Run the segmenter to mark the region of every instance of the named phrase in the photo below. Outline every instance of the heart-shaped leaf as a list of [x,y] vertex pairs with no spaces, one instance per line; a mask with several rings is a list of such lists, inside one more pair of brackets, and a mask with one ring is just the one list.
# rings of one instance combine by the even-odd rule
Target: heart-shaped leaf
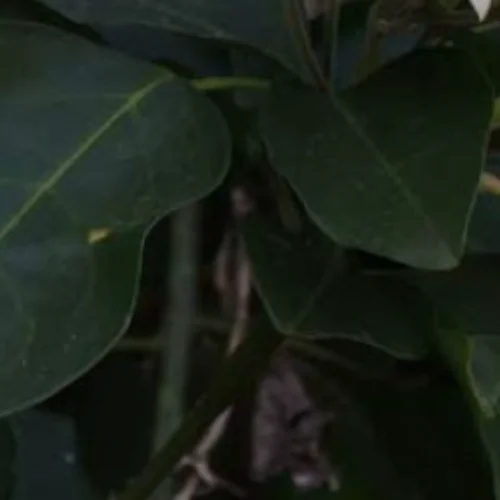
[[459,51],[440,50],[416,53],[382,70],[356,87],[343,93],[339,99],[306,89],[277,89],[262,110],[260,124],[272,166],[288,180],[303,202],[310,216],[325,233],[344,246],[358,248],[418,267],[440,269],[454,267],[461,257],[468,218],[481,169],[493,102],[491,89],[472,60]]
[[230,156],[229,134],[220,115],[207,98],[169,72],[151,65],[140,63],[51,28],[25,23],[2,23],[0,27],[0,64],[3,70],[0,80],[0,148],[2,155],[0,170],[0,358],[0,413],[6,413],[40,400],[76,377],[102,356],[129,322],[131,309],[134,304],[143,240],[149,228],[159,217],[206,194],[219,184],[227,170]]
[[310,70],[301,49],[301,43],[297,38],[295,26],[299,5],[299,0],[274,1],[262,0],[212,0],[208,1],[190,0],[158,0],[154,2],[145,2],[141,0],[88,0],[84,2],[72,0],[42,0],[47,4],[75,21],[92,25],[131,25],[141,24],[163,28],[200,37],[247,44],[278,60],[289,69],[310,81]]
[[426,352],[428,337],[432,323],[427,307],[417,292],[403,282],[389,277],[376,277],[343,270],[338,248],[313,226],[309,225],[299,234],[289,233],[278,224],[255,214],[246,219],[243,227],[246,246],[259,293],[277,329],[288,334],[303,334],[343,338],[375,346],[401,358],[418,358]]

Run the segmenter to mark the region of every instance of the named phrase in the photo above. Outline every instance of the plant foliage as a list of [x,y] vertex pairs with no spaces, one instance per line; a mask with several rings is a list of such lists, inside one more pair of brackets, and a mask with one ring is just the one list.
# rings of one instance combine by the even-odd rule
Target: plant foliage
[[[499,171],[500,35],[496,2],[415,1],[183,0],[28,0],[0,10],[0,378],[0,415],[5,416],[45,399],[93,367],[126,330],[136,303],[144,241],[152,227],[164,216],[213,192],[237,186],[251,193],[253,210],[236,228],[250,260],[255,288],[279,338],[260,342],[251,337],[248,373],[258,373],[279,342],[297,342],[322,354],[324,362],[308,360],[307,378],[317,393],[331,392],[328,407],[339,416],[337,427],[326,446],[343,479],[339,492],[316,492],[312,498],[500,499],[500,215],[500,200],[494,186]],[[201,431],[248,384],[235,358],[223,374],[232,384],[229,397],[212,390],[208,414],[203,405],[188,419],[168,447],[123,498],[144,500],[195,442]],[[0,434],[9,443],[1,451],[1,498],[9,498],[14,453],[6,420]],[[267,495],[288,499],[297,495],[287,482],[270,484]],[[337,369],[340,357],[352,368]]]

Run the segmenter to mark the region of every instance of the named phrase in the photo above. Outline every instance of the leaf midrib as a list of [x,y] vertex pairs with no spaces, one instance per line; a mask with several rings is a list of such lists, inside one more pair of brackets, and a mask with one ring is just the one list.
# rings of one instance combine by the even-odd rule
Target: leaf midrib
[[383,168],[386,174],[399,188],[408,202],[416,212],[421,214],[426,223],[426,225],[436,237],[437,240],[441,241],[448,250],[451,257],[455,258],[453,251],[453,245],[443,237],[441,233],[436,226],[432,218],[427,214],[418,198],[412,191],[394,171],[390,163],[385,157],[383,153],[371,139],[359,123],[354,115],[349,109],[347,105],[343,105],[341,101],[333,95],[330,95],[331,101],[334,108],[338,110],[358,137],[367,145]]
[[174,77],[165,71],[161,75],[152,81],[133,92],[121,106],[108,118],[104,122],[97,130],[90,134],[72,154],[60,163],[53,173],[45,179],[19,209],[16,213],[14,213],[0,231],[0,243],[20,224],[23,219],[37,204],[46,193],[52,190],[55,185],[77,164],[81,157],[85,155],[118,121],[160,85]]

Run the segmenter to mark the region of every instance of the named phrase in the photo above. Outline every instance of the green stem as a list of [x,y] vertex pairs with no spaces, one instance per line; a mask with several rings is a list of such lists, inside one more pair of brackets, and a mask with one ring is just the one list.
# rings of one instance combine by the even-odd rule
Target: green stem
[[[184,412],[184,403],[185,381],[187,376],[189,351],[193,334],[193,319],[196,315],[197,261],[199,207],[194,204],[179,210],[172,216],[170,234],[171,234],[167,297],[167,302],[160,339],[162,358],[162,371],[159,391],[157,415],[154,443],[155,451],[159,450],[181,423]],[[157,498],[168,498],[171,486],[167,480],[161,487]]]
[[191,85],[196,89],[202,91],[221,91],[242,88],[258,90],[269,90],[271,87],[271,81],[266,79],[250,77],[208,77],[204,78],[199,78],[191,80]]

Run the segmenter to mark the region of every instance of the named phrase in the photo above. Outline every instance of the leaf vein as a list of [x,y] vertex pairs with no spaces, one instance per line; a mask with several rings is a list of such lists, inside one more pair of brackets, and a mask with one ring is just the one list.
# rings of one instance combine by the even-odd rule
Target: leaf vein
[[164,74],[134,92],[119,109],[112,114],[98,129],[87,137],[74,153],[60,163],[54,172],[44,181],[40,184],[38,188],[33,194],[7,222],[0,231],[0,242],[4,240],[19,224],[22,220],[36,205],[45,194],[50,191],[77,162],[84,155],[97,143],[108,130],[142,100],[160,85],[164,83],[169,75]]
[[383,153],[371,139],[363,128],[359,123],[354,114],[335,97],[331,96],[333,102],[333,106],[342,114],[347,122],[358,136],[370,149],[387,175],[388,178],[392,180],[403,195],[416,212],[421,214],[423,218],[427,223],[427,227],[433,232],[437,240],[442,241],[449,250],[452,245],[443,237],[435,225],[434,221],[428,215],[418,198],[394,170],[389,162]]

